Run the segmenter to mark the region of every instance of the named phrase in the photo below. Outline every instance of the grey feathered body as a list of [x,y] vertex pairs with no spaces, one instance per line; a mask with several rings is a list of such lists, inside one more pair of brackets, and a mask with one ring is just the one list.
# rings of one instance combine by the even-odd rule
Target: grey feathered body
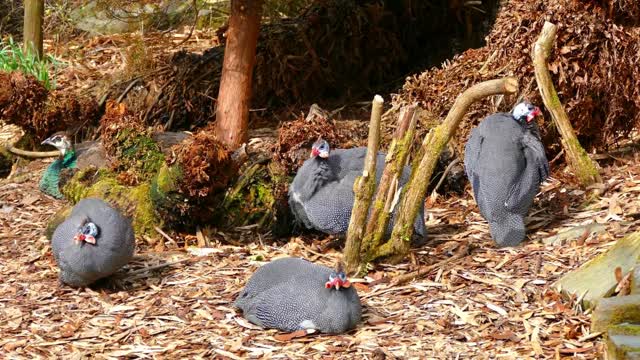
[[[289,205],[297,221],[307,228],[317,230],[325,233],[343,235],[347,232],[351,215],[354,199],[353,185],[357,177],[362,175],[367,148],[360,147],[349,149],[335,149],[330,152],[330,156],[326,159],[315,157],[306,160],[300,168],[289,188]],[[426,234],[424,219],[424,204],[421,204],[419,213],[414,222],[414,230],[420,241]],[[376,163],[376,188],[381,178],[385,164],[385,153],[378,152]],[[405,166],[399,181],[399,186],[404,186],[409,179],[411,171],[410,166]],[[396,206],[388,227],[386,237],[390,235],[397,212]]]
[[515,120],[510,113],[497,113],[487,117],[473,130],[465,148],[465,169],[473,190],[481,215],[488,221],[492,238],[500,246],[515,246],[522,242],[525,236],[525,228],[524,219],[530,208],[542,182],[548,177],[549,167],[543,145],[540,140],[537,124],[534,122],[526,126]]
[[[126,218],[118,211],[102,200],[95,198],[85,198],[76,204],[68,218],[57,227],[52,237],[52,250],[56,261],[60,269],[60,280],[68,285],[77,287],[89,285],[99,279],[111,275],[131,260],[135,247],[135,241],[133,229],[130,220]],[[83,242],[78,244],[72,239],[85,218],[97,225],[99,230],[95,245]]]
[[243,311],[244,317],[251,322],[264,328],[274,328],[288,332],[312,328],[324,333],[343,333],[353,328],[360,322],[362,313],[360,300],[354,287],[335,289],[327,289],[325,285],[332,270],[327,267],[309,262],[303,259],[290,257],[275,260],[261,267],[254,273],[236,299],[234,305]]

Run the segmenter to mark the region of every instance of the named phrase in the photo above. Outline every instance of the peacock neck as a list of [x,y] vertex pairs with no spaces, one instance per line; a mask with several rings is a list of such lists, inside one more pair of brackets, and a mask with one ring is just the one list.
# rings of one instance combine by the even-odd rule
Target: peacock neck
[[73,168],[76,166],[76,162],[77,158],[76,153],[74,149],[69,149],[71,150],[66,151],[64,156],[63,156],[61,160],[62,164],[62,169],[67,168]]

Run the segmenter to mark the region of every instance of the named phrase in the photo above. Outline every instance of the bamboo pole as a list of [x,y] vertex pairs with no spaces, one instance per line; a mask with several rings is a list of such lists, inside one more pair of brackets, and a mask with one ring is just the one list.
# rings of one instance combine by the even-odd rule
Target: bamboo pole
[[574,172],[582,186],[588,186],[602,181],[596,164],[590,158],[579,142],[572,127],[565,110],[554,87],[548,68],[547,60],[556,36],[557,26],[549,22],[545,22],[544,26],[538,39],[535,44],[533,52],[533,59],[537,84],[545,106],[549,111],[556,126],[561,135],[561,143],[566,155],[567,162]]
[[403,188],[399,205],[398,214],[393,230],[390,241],[379,247],[375,254],[376,258],[380,257],[391,256],[391,261],[397,261],[405,257],[409,250],[414,221],[418,213],[420,205],[424,200],[429,181],[441,152],[455,132],[465,113],[472,104],[486,97],[501,94],[515,94],[518,89],[518,80],[512,76],[500,79],[490,80],[475,85],[468,89],[458,96],[443,123],[431,130],[423,141],[419,153],[424,155],[414,160],[412,173],[409,181]]
[[372,108],[369,126],[369,132],[367,152],[362,176],[357,177],[354,183],[353,187],[355,198],[346,238],[344,253],[344,260],[349,274],[353,274],[358,268],[360,261],[360,251],[364,228],[376,183],[376,159],[379,145],[381,117],[383,106],[383,99],[380,95],[376,95],[372,103]]

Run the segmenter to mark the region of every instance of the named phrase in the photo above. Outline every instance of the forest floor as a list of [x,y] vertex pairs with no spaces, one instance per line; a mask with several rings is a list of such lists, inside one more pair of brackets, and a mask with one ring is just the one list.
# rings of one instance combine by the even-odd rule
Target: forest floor
[[[590,317],[571,301],[563,298],[550,286],[556,279],[607,249],[619,238],[640,228],[640,168],[637,153],[630,151],[602,162],[606,189],[602,196],[585,207],[585,193],[567,181],[562,168],[556,167],[531,211],[529,238],[522,246],[497,250],[469,192],[460,197],[441,197],[426,202],[430,244],[414,251],[407,262],[398,265],[378,264],[364,279],[353,279],[364,306],[364,321],[352,332],[338,336],[313,335],[287,340],[276,331],[257,329],[242,318],[231,303],[253,271],[266,261],[283,256],[300,256],[330,266],[340,254],[331,248],[332,239],[307,236],[281,240],[247,230],[238,234],[213,234],[216,240],[209,249],[180,248],[168,240],[166,252],[139,246],[135,260],[108,281],[89,289],[59,287],[56,267],[44,229],[49,218],[65,204],[38,191],[38,179],[50,160],[31,161],[13,178],[0,181],[0,325],[0,351],[8,358],[153,358],[369,358],[373,359],[476,358],[598,358],[604,349],[600,336],[589,333]],[[47,49],[69,60],[69,66],[58,72],[57,85],[89,91],[99,79],[112,77],[123,69],[126,59],[118,37],[100,37],[83,44],[68,43],[65,48],[54,48],[49,41]],[[387,280],[445,259],[465,245],[473,245],[469,254],[406,284],[394,286]],[[150,42],[157,51],[177,51],[166,46],[166,42],[178,43],[185,37],[167,38],[161,42]],[[187,43],[191,50],[213,45],[196,34]],[[570,233],[554,243],[547,243],[564,230]]]
[[[470,194],[428,201],[427,220],[430,231],[430,245],[415,250],[407,263],[397,265],[379,264],[364,279],[354,279],[364,306],[364,321],[352,332],[338,336],[313,335],[286,340],[274,330],[260,330],[250,324],[232,307],[232,301],[250,275],[266,261],[283,256],[298,256],[329,265],[340,255],[325,244],[332,239],[291,238],[286,243],[248,232],[232,241],[240,246],[217,242],[209,249],[171,249],[162,253],[139,247],[135,260],[112,279],[90,289],[81,290],[58,286],[57,271],[44,230],[48,219],[65,203],[39,193],[36,183],[48,160],[31,161],[16,177],[0,182],[0,319],[0,347],[9,358],[82,358],[91,354],[97,358],[139,357],[144,358],[377,358],[596,358],[604,349],[599,334],[589,334],[590,319],[568,300],[564,299],[550,287],[555,280],[610,247],[617,239],[640,227],[636,219],[640,206],[640,170],[636,153],[630,152],[616,157],[614,163],[603,168],[607,191],[587,208],[580,208],[585,193],[563,183],[561,169],[557,168],[542,189],[529,218],[530,238],[520,247],[497,250]],[[386,280],[449,257],[460,245],[473,245],[470,254],[409,283],[394,287]],[[570,229],[574,235],[554,244],[544,244],[555,235]],[[587,224],[598,224],[592,233],[584,232]]]

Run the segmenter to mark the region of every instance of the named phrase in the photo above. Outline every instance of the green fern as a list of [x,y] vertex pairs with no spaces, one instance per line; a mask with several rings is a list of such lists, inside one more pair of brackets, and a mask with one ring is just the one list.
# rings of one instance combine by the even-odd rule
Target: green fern
[[50,89],[55,88],[55,80],[51,76],[51,67],[55,68],[58,64],[57,60],[48,54],[43,60],[38,60],[34,53],[23,51],[19,44],[15,43],[13,38],[9,37],[7,42],[0,40],[0,70],[6,72],[19,71],[25,74],[33,75],[36,79],[42,83],[45,88]]

